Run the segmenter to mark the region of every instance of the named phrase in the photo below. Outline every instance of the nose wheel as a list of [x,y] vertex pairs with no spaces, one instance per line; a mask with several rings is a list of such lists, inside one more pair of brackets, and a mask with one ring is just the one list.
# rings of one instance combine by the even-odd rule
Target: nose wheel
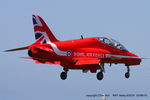
[[68,69],[64,68],[63,70],[65,71],[60,74],[60,78],[63,80],[67,79],[67,75]]
[[127,67],[127,72],[125,74],[125,78],[129,78],[130,76],[130,69],[128,65]]

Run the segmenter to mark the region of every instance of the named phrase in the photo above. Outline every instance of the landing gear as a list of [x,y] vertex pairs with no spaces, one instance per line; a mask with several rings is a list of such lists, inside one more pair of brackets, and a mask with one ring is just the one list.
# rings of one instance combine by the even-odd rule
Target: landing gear
[[128,72],[126,72],[125,75],[126,78],[129,78],[130,77],[130,73]]
[[127,72],[125,74],[125,78],[129,78],[130,76],[130,69],[128,64],[127,68]]
[[103,72],[105,72],[104,65],[105,64],[101,62],[99,63],[100,69],[101,71],[97,73],[97,78],[98,80],[102,80],[103,78]]
[[62,72],[60,75],[61,79],[64,80],[67,78],[67,73],[66,72]]
[[103,78],[103,73],[102,72],[98,72],[97,74],[97,78],[98,80],[102,80]]
[[60,76],[61,79],[64,80],[68,77],[67,76],[68,69],[64,68],[63,70],[65,71],[61,73]]

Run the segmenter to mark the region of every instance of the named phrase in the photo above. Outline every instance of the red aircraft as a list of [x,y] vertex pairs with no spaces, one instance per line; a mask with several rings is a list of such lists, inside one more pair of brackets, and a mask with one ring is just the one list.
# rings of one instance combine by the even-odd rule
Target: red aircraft
[[103,37],[99,37],[83,38],[83,36],[79,39],[64,41],[58,41],[41,17],[37,15],[32,15],[33,20],[34,30],[36,42],[26,47],[19,48],[7,50],[5,52],[13,51],[22,50],[28,49],[28,55],[31,57],[22,57],[20,58],[34,59],[36,64],[57,64],[62,66],[64,71],[60,74],[61,79],[64,80],[67,78],[67,73],[69,69],[76,70],[81,70],[85,73],[89,71],[92,73],[96,73],[98,69],[99,70],[100,70],[97,74],[97,79],[102,81],[103,77],[103,72],[105,72],[104,65],[104,63],[109,63],[111,67],[112,63],[117,64],[124,64],[127,68],[127,72],[125,73],[125,77],[129,79],[130,74],[130,70],[129,66],[135,65],[139,65],[141,62],[141,58],[140,58],[136,55],[130,52],[121,44],[115,40],[110,38]]

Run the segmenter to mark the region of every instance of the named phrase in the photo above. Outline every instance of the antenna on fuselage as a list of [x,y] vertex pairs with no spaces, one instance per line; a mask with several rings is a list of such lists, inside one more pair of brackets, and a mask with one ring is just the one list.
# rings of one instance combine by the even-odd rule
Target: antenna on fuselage
[[83,39],[83,35],[81,35],[81,39]]

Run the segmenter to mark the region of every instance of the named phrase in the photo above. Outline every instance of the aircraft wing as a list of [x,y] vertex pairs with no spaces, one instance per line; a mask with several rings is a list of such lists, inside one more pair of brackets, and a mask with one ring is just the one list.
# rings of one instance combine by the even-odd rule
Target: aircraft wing
[[102,60],[101,59],[95,58],[79,58],[75,60],[74,59],[75,65],[85,65],[96,64],[100,64],[98,63]]
[[52,61],[41,62],[37,60],[34,62],[37,64],[51,64],[60,65],[60,62],[58,61],[50,62]]

